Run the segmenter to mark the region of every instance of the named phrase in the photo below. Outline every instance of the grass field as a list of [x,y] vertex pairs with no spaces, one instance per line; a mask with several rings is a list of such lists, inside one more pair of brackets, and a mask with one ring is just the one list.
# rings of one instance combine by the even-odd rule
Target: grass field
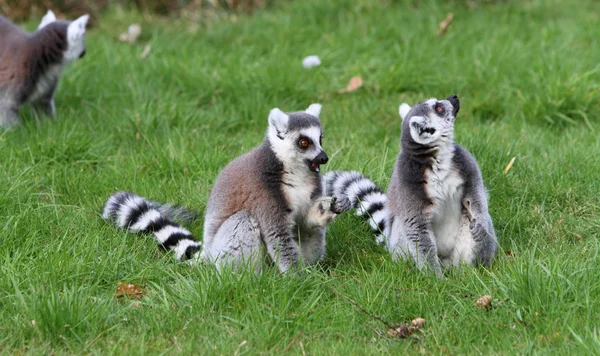
[[[280,354],[397,354],[402,352],[436,354],[600,354],[600,158],[600,44],[598,34],[600,11],[595,1],[543,0],[490,2],[436,1],[342,1],[296,0],[248,15],[215,17],[198,24],[113,9],[101,16],[87,38],[87,56],[67,70],[57,91],[57,119],[35,122],[27,110],[28,125],[0,135],[0,352],[42,354]],[[339,217],[328,229],[327,261],[296,278],[271,271],[261,274],[218,274],[210,267],[186,267],[157,249],[152,239],[126,234],[103,222],[99,212],[104,201],[114,190],[128,190],[158,200],[182,203],[202,211],[217,173],[228,161],[262,142],[270,108],[297,111],[316,101],[323,104],[324,146],[332,160],[325,169],[359,169],[386,188],[399,146],[400,122],[397,105],[457,93],[461,98],[461,111],[456,122],[456,139],[477,157],[490,195],[490,209],[502,247],[494,266],[486,271],[463,267],[438,280],[405,263],[394,262],[375,244],[366,224],[350,213]],[[358,309],[350,300],[392,324],[407,322],[418,316],[427,320],[424,328],[405,340],[386,335],[386,325]],[[115,298],[118,281],[134,283],[145,290],[140,301]],[[118,34],[133,22],[141,22],[143,34],[134,46],[117,41]],[[361,75],[366,85],[351,94],[336,93],[355,75]],[[324,64],[309,71],[301,67],[302,57],[319,54]],[[475,308],[475,299],[486,294],[494,296],[493,308],[487,311]],[[437,37],[438,25],[452,11],[455,17],[445,36]],[[147,43],[152,48],[145,60],[139,57]],[[202,219],[191,229],[201,237]],[[516,162],[506,174],[502,172],[513,156]]]

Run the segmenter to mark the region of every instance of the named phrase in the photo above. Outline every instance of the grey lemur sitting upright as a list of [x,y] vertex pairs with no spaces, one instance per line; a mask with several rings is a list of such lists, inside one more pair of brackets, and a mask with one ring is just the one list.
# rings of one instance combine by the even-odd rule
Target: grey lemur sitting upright
[[103,218],[114,221],[117,226],[133,231],[153,233],[161,246],[175,251],[177,258],[199,259],[216,263],[218,268],[226,264],[238,265],[242,262],[249,263],[259,272],[264,258],[271,259],[283,273],[301,263],[312,264],[322,258],[325,252],[325,227],[338,213],[335,201],[323,197],[320,165],[327,163],[328,157],[321,147],[322,132],[319,116],[321,108],[320,104],[312,104],[306,111],[285,113],[278,109],[271,110],[268,119],[269,124],[264,142],[249,152],[235,159],[225,167],[216,180],[206,207],[203,246],[190,233],[172,221],[173,211],[172,207],[153,202],[127,192],[119,192],[108,199],[103,210]]
[[35,32],[30,34],[0,15],[0,127],[9,127],[22,121],[17,110],[23,105],[28,102],[32,104],[37,111],[53,116],[55,112],[54,99],[54,94],[59,77],[65,65],[85,55],[84,33],[89,16],[85,15],[71,22],[63,21],[57,21],[53,11],[48,11]]
[[490,265],[497,248],[497,241],[491,217],[488,212],[487,196],[480,170],[473,156],[465,149],[453,141],[454,122],[460,107],[459,99],[455,94],[444,100],[430,99],[411,107],[403,103],[398,110],[402,119],[401,147],[391,179],[387,196],[369,179],[357,172],[331,172],[326,175],[326,192],[340,198],[339,204],[342,209],[358,207],[357,213],[369,219],[379,239],[396,258],[412,258],[420,268],[427,263],[438,276],[442,275],[442,266],[455,265],[461,263]]

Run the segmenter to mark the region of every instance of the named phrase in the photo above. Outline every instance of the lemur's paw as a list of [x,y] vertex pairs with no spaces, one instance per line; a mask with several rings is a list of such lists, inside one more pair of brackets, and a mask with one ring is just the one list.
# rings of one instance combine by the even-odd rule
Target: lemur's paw
[[486,230],[484,226],[475,218],[473,218],[472,220],[471,218],[470,228],[471,234],[475,237],[477,237],[481,235],[479,234],[486,233]]
[[[330,205],[330,211],[335,214],[340,214],[347,210],[349,210],[344,208],[343,202],[341,202],[336,198],[338,197],[332,197]],[[347,198],[348,202],[349,204],[349,200]]]
[[316,212],[315,216],[320,226],[325,226],[331,222],[337,215],[336,210],[336,198],[327,198],[318,202],[316,206]]
[[347,196],[343,195],[338,195],[340,196],[333,196],[332,199],[331,207],[332,211],[336,213],[336,214],[340,214],[349,210],[353,207],[350,200]]

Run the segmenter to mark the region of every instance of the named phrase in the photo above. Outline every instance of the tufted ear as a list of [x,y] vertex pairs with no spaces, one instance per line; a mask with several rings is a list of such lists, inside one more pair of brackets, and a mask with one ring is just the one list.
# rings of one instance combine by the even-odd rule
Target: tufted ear
[[51,23],[56,21],[56,17],[52,10],[48,10],[46,14],[42,19],[37,29],[39,30],[40,29]]
[[75,40],[81,38],[85,33],[85,31],[86,25],[89,19],[89,15],[87,14],[82,16],[71,22],[68,26],[67,32],[68,36],[68,39],[73,40]]
[[407,115],[411,109],[411,107],[406,103],[404,103],[399,106],[399,113],[400,117],[404,120]]
[[283,140],[283,135],[287,132],[289,119],[289,116],[277,108],[273,108],[270,112],[268,119],[269,123],[269,126],[275,129],[278,137]]
[[316,103],[312,103],[306,110],[306,112],[311,115],[317,117],[315,118],[319,118],[320,113],[322,108],[321,104]]

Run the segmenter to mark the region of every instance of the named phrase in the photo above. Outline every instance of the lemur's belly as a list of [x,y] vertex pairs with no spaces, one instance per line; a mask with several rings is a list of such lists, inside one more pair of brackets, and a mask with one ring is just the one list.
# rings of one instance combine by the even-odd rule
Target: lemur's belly
[[439,208],[432,221],[432,228],[436,241],[439,258],[446,258],[450,256],[455,248],[461,229],[461,221],[462,209],[460,201],[457,199],[452,199],[452,201],[447,201],[442,205]]
[[[465,250],[469,250],[473,244],[469,242],[473,240],[470,232],[468,219],[463,212],[462,198],[463,192],[462,186],[463,182],[456,172],[451,171],[446,174],[433,174],[429,176],[429,182],[427,192],[434,204],[432,210],[432,229],[435,239],[438,252],[438,256],[444,265],[458,265],[461,260],[468,262],[465,258]],[[440,175],[444,178],[439,179]]]

